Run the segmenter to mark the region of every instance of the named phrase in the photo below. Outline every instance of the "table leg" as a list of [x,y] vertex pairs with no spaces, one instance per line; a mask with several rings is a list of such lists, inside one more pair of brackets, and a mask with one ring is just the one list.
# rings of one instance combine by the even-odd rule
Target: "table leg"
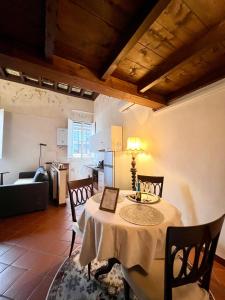
[[94,276],[96,280],[97,280],[99,276],[105,274],[109,273],[114,265],[114,264],[118,263],[119,264],[121,263],[115,258],[110,258],[109,260],[108,258],[108,263],[105,265],[99,268],[96,272]]

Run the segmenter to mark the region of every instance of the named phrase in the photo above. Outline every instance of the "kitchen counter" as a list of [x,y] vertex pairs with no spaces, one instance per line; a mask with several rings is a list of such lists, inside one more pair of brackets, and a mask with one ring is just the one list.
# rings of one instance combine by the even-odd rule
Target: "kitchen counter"
[[100,168],[96,166],[92,165],[87,165],[85,166],[93,170],[97,171],[104,172],[104,168]]

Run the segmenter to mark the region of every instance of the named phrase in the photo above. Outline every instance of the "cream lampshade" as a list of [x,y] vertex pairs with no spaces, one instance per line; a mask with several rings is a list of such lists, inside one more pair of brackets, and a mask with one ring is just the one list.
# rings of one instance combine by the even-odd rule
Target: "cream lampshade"
[[127,151],[131,153],[132,154],[131,169],[130,168],[132,179],[132,189],[135,190],[136,173],[137,173],[136,165],[135,156],[138,152],[142,151],[141,146],[141,142],[140,138],[136,137],[128,137],[127,142]]
[[141,142],[140,138],[136,137],[128,137],[127,142],[127,150],[131,152],[137,152],[141,151]]

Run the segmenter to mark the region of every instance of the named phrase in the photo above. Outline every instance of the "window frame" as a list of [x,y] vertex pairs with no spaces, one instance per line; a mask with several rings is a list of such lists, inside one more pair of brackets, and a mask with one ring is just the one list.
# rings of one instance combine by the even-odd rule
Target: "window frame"
[[[93,136],[93,122],[87,122],[68,120],[72,123],[68,124],[68,157],[71,158],[77,159],[82,159],[91,158],[93,155],[89,147],[89,153],[84,153],[84,144],[90,146],[90,142],[86,143],[83,142],[83,134],[85,130],[84,131],[84,126],[89,125],[90,127],[90,134],[89,139],[92,134]],[[77,144],[80,145],[80,152],[76,152],[72,151],[74,150],[74,131],[74,123],[80,125],[81,136],[80,143]]]

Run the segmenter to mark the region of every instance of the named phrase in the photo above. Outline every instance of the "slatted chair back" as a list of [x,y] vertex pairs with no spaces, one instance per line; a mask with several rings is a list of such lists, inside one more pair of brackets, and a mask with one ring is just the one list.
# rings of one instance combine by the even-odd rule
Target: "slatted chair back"
[[85,204],[88,198],[89,198],[94,194],[93,189],[93,178],[89,177],[91,178],[87,178],[79,180],[70,181],[66,184],[68,184],[68,186],[70,201],[72,217],[73,222],[75,222],[77,221],[76,216],[75,207]]
[[[222,227],[225,215],[223,215],[218,219],[210,223],[198,226],[182,227],[168,227],[167,231],[165,263],[164,300],[172,300],[172,288],[196,282],[198,282],[200,287],[201,287],[208,291],[215,253],[219,237]],[[178,256],[182,257],[180,268],[174,272],[174,261]],[[190,260],[194,262],[191,265],[189,262]]]
[[160,176],[152,176],[142,175],[138,175],[138,180],[149,185],[149,191],[160,197],[162,197],[163,185],[164,181],[164,177]]

